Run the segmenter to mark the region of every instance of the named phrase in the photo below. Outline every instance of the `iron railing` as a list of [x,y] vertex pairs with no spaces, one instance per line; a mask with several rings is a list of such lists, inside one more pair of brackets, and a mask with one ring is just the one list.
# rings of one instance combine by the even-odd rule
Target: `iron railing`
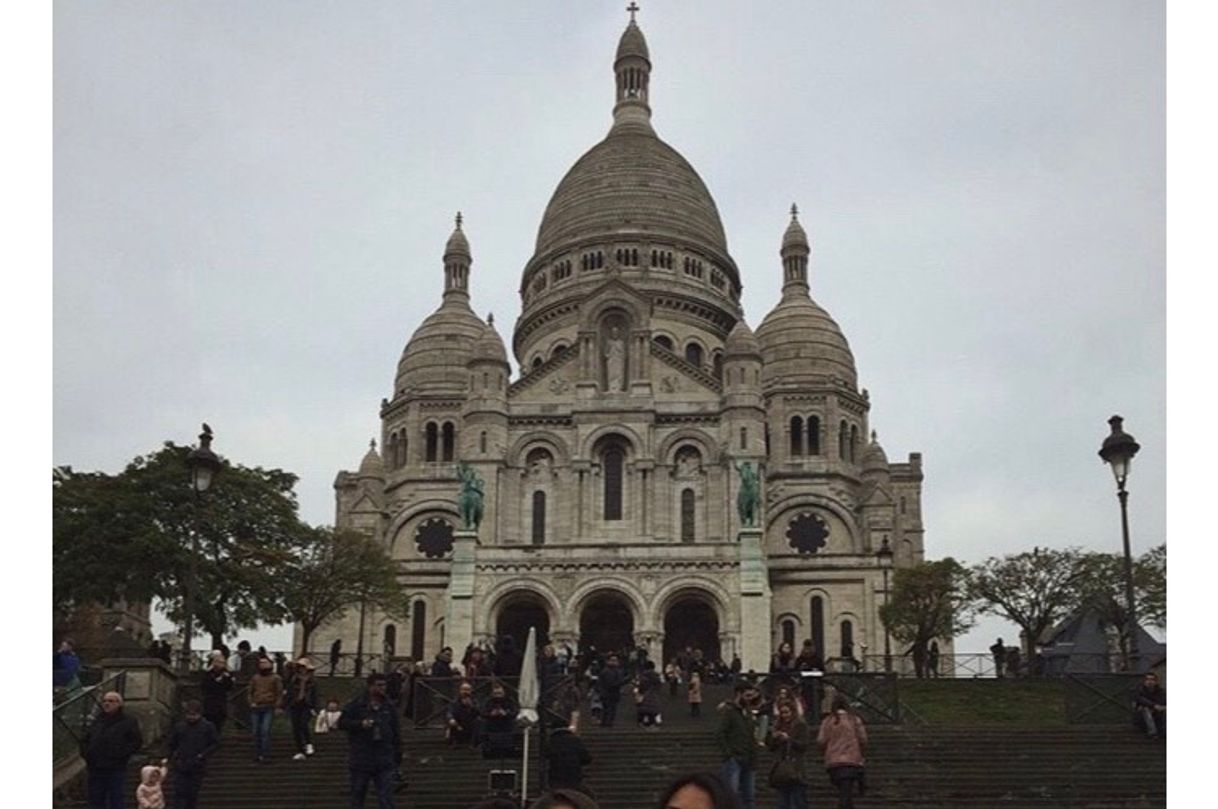
[[[1125,660],[1118,654],[1096,653],[1074,653],[1070,654],[1046,654],[1041,661],[1021,659],[1017,669],[1004,663],[1001,677],[1058,676],[1069,674],[1099,674],[1120,673],[1125,671]],[[899,677],[950,678],[992,678],[1000,676],[993,655],[989,653],[952,653],[939,655],[936,666],[932,667],[928,661],[919,675],[911,655],[891,655],[891,672]],[[886,657],[881,654],[867,654],[860,660],[862,671],[885,672]]]
[[88,728],[91,723],[101,711],[101,699],[104,694],[112,691],[125,694],[126,672],[120,672],[95,685],[83,689],[53,707],[53,759],[56,764],[78,753],[83,742]]
[[1065,690],[1064,699],[1067,722],[1071,724],[1128,724],[1133,721],[1136,693],[1141,682],[1141,675],[1133,673],[1101,674],[1067,673],[1060,677]]

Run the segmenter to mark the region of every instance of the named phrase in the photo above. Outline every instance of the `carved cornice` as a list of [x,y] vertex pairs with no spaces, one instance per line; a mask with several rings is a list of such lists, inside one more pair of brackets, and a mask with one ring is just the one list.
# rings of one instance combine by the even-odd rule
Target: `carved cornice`
[[534,415],[520,415],[510,416],[508,420],[509,427],[524,427],[549,426],[570,427],[574,424],[572,416],[566,415],[532,414]]
[[655,417],[655,425],[660,426],[665,426],[689,424],[716,424],[721,420],[718,413],[699,413],[689,414],[667,413],[657,413]]
[[716,560],[642,560],[564,561],[519,559],[510,561],[478,562],[475,567],[478,572],[493,573],[518,573],[553,574],[573,572],[594,573],[651,571],[673,573],[696,571],[731,571],[739,569],[738,561],[724,559]]

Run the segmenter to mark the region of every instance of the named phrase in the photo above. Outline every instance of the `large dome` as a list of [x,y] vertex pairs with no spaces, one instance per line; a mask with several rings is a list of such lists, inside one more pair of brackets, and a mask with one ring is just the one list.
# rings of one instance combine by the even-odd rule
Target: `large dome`
[[539,257],[583,241],[618,238],[623,235],[670,240],[712,250],[727,260],[726,236],[716,206],[705,184],[687,160],[653,133],[632,127],[616,129],[581,157],[560,182],[547,207],[538,232],[536,253]]

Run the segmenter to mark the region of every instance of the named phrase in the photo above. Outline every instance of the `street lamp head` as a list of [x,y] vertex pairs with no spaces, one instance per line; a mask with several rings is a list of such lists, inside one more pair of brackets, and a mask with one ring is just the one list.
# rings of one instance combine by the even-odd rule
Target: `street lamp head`
[[876,552],[877,562],[880,567],[885,568],[892,566],[893,558],[893,551],[890,546],[889,541],[886,535],[882,541],[880,548]]
[[1120,490],[1123,490],[1130,470],[1132,459],[1141,447],[1131,435],[1122,430],[1123,418],[1118,415],[1113,415],[1108,421],[1112,432],[1104,440],[1099,453],[1104,462],[1110,465]]
[[199,447],[191,451],[187,458],[187,462],[192,474],[192,485],[196,492],[204,492],[209,488],[215,475],[220,469],[222,465],[220,458],[212,451],[210,447],[213,436],[211,428],[204,422],[202,431],[199,437]]

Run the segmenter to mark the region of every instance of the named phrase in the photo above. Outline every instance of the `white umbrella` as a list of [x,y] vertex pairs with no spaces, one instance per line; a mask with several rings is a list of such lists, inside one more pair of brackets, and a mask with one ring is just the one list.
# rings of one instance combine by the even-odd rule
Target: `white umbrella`
[[522,775],[522,802],[528,804],[528,771],[530,732],[533,725],[538,722],[539,716],[537,709],[539,698],[539,684],[537,674],[535,628],[530,627],[525,649],[519,684],[518,695],[520,709],[518,721],[524,728]]

